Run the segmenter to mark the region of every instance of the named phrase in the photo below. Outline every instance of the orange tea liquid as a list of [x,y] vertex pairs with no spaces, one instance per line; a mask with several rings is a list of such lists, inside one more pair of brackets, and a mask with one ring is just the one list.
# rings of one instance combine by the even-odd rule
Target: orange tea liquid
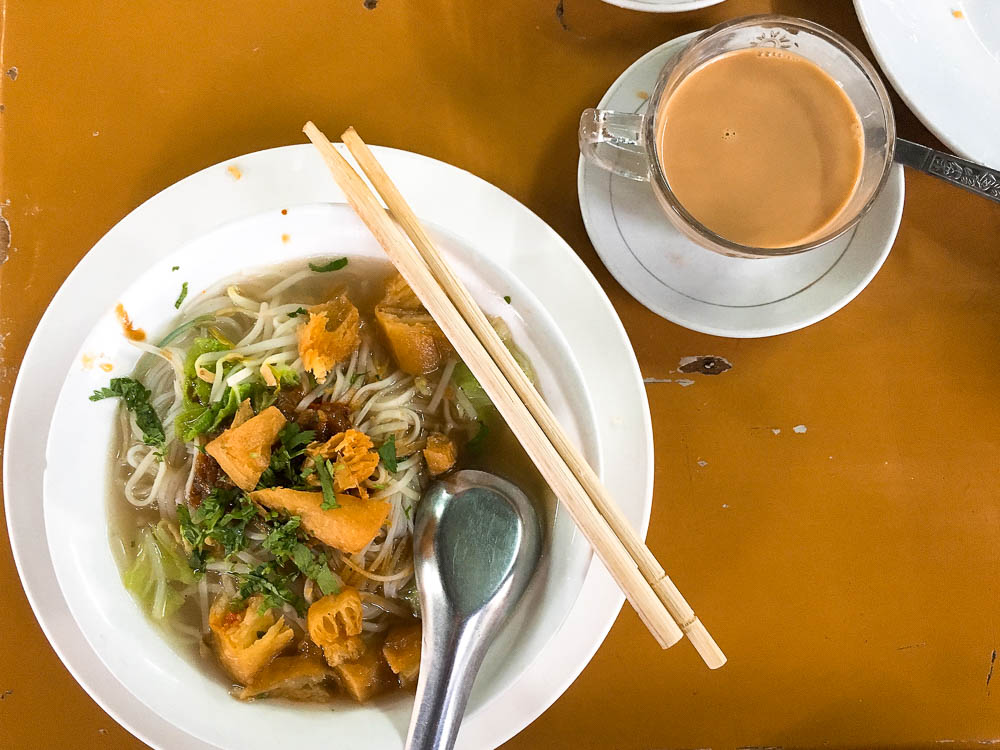
[[848,203],[858,183],[863,157],[863,131],[857,112],[837,82],[811,61],[789,51],[770,49],[747,49],[727,53],[706,63],[688,75],[658,108],[656,137],[659,161],[672,191],[687,212],[716,234],[739,244],[763,248],[791,247],[818,238]]

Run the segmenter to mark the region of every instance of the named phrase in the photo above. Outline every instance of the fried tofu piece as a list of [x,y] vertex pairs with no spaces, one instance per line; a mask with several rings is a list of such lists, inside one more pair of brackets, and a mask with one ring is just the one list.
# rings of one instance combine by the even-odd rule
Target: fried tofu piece
[[383,298],[381,304],[408,310],[421,310],[423,306],[416,294],[408,284],[401,273],[397,272],[386,281]]
[[333,672],[318,654],[300,654],[290,656],[279,656],[262,669],[238,695],[241,700],[248,700],[256,698],[283,698],[300,702],[326,702],[332,699],[335,695],[332,683]]
[[400,686],[405,687],[414,682],[418,676],[420,664],[421,652],[422,626],[418,621],[410,623],[396,625],[390,629],[382,648],[383,655],[389,667],[398,677]]
[[441,474],[451,469],[457,460],[457,446],[451,438],[441,433],[431,433],[428,437],[423,453],[429,471],[431,475]]
[[231,428],[235,428],[248,421],[255,415],[251,404],[251,400],[247,397],[239,406],[234,416],[231,424]]
[[453,348],[437,324],[421,304],[400,274],[398,274],[387,281],[383,298],[375,307],[375,317],[386,339],[399,367],[406,372],[413,375],[427,374],[438,369],[452,352]]
[[327,663],[333,668],[347,661],[354,661],[363,655],[365,648],[360,635],[362,631],[362,603],[357,589],[347,587],[339,593],[326,595],[312,604],[307,615],[307,626],[310,638],[317,646],[321,647]]
[[236,681],[247,686],[261,670],[293,640],[295,633],[286,625],[283,617],[276,618],[271,610],[259,611],[263,600],[259,594],[248,600],[242,613],[230,610],[228,599],[223,596],[217,597],[210,610],[209,623],[213,636],[213,644],[221,664]]
[[322,510],[323,496],[321,492],[303,491],[281,488],[259,490],[249,494],[251,499],[268,508],[300,517],[302,527],[307,533],[331,547],[352,554],[361,551],[376,535],[388,516],[390,509],[389,503],[381,501],[363,500],[349,494],[340,494],[336,496],[339,507],[328,510]]
[[323,382],[329,373],[336,365],[349,357],[360,345],[360,318],[358,310],[350,301],[345,293],[340,295],[323,304],[308,308],[309,320],[298,329],[298,350],[304,368],[313,374],[319,382]]
[[238,426],[229,428],[205,446],[205,451],[216,460],[226,474],[236,486],[245,491],[254,490],[262,473],[269,466],[271,455],[271,447],[287,420],[278,409],[272,406]]
[[[372,474],[378,466],[379,457],[370,438],[366,434],[354,429],[349,429],[344,432],[336,434],[324,443],[313,443],[307,447],[307,454],[314,459],[318,456],[334,461],[333,479],[335,492],[342,492],[356,488],[363,500],[368,498],[368,493],[363,484]],[[310,484],[319,485],[314,473],[309,479]],[[311,464],[307,461],[306,466]]]
[[390,687],[394,681],[394,677],[383,656],[378,642],[365,644],[364,653],[357,659],[334,667],[338,680],[347,693],[357,702],[364,702]]

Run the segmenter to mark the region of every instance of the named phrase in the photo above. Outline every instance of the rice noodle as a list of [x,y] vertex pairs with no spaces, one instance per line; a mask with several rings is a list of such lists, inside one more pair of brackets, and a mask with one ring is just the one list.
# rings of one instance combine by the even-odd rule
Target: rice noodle
[[439,382],[434,392],[430,403],[427,409],[428,413],[435,413],[443,398],[446,390],[451,380],[452,375],[457,363],[456,359],[453,357],[449,359],[444,368]]
[[[397,453],[396,472],[389,472],[382,461],[365,484],[371,499],[388,503],[390,509],[384,526],[363,550],[350,556],[309,541],[328,556],[334,581],[343,587],[343,573],[360,592],[363,603],[363,630],[381,633],[396,618],[413,616],[407,604],[394,598],[414,583],[412,556],[413,510],[428,480],[420,450],[431,430],[473,429],[474,410],[452,382],[458,360],[452,356],[438,372],[416,378],[399,369],[388,369],[385,351],[369,327],[362,328],[361,345],[320,383],[305,372],[299,353],[297,331],[306,318],[296,312],[313,306],[315,297],[301,295],[299,284],[316,276],[309,268],[257,285],[266,289],[260,296],[234,285],[197,299],[174,326],[168,346],[157,347],[147,342],[133,342],[143,353],[135,374],[151,392],[150,403],[163,422],[166,444],[162,457],[155,446],[147,445],[134,415],[122,409],[118,420],[121,438],[116,460],[124,477],[123,495],[130,505],[169,522],[177,539],[177,507],[188,504],[196,487],[199,445],[181,440],[174,423],[192,402],[184,366],[193,340],[210,336],[232,347],[201,353],[192,364],[208,385],[210,403],[219,403],[228,387],[249,383],[273,389],[268,374],[278,380],[271,367],[288,367],[299,375],[302,394],[294,408],[304,410],[319,400],[346,405],[352,425],[371,437],[377,446],[394,434]],[[246,546],[225,560],[213,559],[205,564],[205,575],[181,591],[190,601],[182,607],[188,622],[174,621],[171,626],[181,637],[199,641],[209,632],[209,615],[214,597],[237,597],[245,576],[275,557],[263,545],[269,530],[255,519],[245,529]],[[322,596],[317,584],[300,575],[295,590],[309,605]],[[306,621],[287,604],[280,612],[295,629],[306,630]],[[154,603],[164,607],[170,593],[165,582],[154,591]],[[152,563],[163,582],[164,561],[154,553]]]

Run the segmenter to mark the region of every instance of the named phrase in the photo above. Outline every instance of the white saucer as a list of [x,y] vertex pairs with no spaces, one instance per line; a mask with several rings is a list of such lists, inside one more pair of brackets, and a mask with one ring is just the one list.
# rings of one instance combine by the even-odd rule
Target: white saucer
[[[689,329],[720,336],[746,338],[775,335],[803,328],[834,313],[859,294],[880,269],[895,239],[903,208],[903,170],[896,164],[884,189],[868,215],[854,229],[824,247],[797,255],[766,259],[742,259],[723,256],[696,245],[674,228],[663,214],[649,185],[612,175],[580,157],[578,173],[578,190],[582,214],[590,239],[607,268],[630,294],[656,314]],[[599,108],[640,113],[664,63],[700,31],[669,41],[640,58],[617,79],[599,103]]]
[[620,7],[639,11],[659,13],[669,13],[680,12],[698,9],[718,4],[725,0],[604,0],[604,2]]
[[855,0],[855,7],[864,32],[881,67],[902,99],[924,124],[953,152],[970,159],[1000,169],[1000,140],[996,137],[1000,119],[1000,3],[996,0],[953,0],[949,2],[899,2],[895,0]]

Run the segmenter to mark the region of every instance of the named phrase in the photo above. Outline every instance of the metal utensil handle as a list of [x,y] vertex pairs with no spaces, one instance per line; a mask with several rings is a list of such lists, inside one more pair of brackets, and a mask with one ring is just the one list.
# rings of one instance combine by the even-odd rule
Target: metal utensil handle
[[896,161],[942,179],[993,201],[1000,202],[1000,172],[984,165],[942,152],[902,139],[897,139],[895,150]]
[[415,706],[404,750],[451,750],[455,743],[472,686],[486,650],[476,647],[475,628],[469,621],[451,617],[447,622],[436,622],[431,633],[432,643],[425,643],[420,667],[421,677],[415,697]]

